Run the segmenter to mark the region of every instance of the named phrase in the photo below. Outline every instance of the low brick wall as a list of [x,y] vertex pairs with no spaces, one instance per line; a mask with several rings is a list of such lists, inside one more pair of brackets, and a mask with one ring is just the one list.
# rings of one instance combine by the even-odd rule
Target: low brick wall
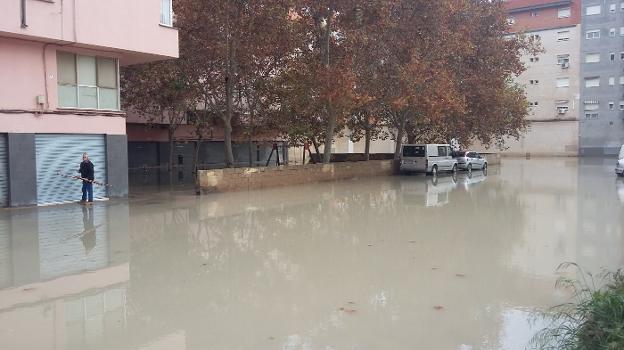
[[203,192],[222,192],[246,190],[302,184],[326,181],[331,181],[363,177],[387,175],[392,175],[392,160],[381,160],[377,161],[352,162],[325,164],[313,164],[293,166],[221,169],[211,170],[199,170],[199,177],[200,186]]

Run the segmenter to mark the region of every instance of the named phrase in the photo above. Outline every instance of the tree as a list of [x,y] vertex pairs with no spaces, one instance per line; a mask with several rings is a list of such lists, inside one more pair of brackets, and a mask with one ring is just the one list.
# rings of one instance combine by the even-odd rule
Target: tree
[[121,75],[122,90],[122,100],[124,104],[124,108],[139,115],[152,125],[160,126],[165,124],[168,130],[169,156],[168,170],[172,172],[174,161],[174,135],[176,131],[186,120],[188,111],[196,109],[198,92],[194,73],[185,56],[177,60],[169,60],[123,68]]
[[195,67],[201,71],[197,79],[206,95],[210,96],[206,101],[206,107],[222,121],[224,129],[224,150],[226,168],[234,165],[232,146],[233,121],[235,117],[247,124],[247,131],[250,135],[255,132],[258,113],[264,111],[267,104],[262,95],[266,80],[273,76],[280,64],[278,58],[289,53],[280,42],[291,39],[287,32],[290,7],[288,0],[213,0],[209,1],[197,0],[181,0],[177,11],[178,21],[181,31],[181,40],[187,42],[193,54],[192,59]]

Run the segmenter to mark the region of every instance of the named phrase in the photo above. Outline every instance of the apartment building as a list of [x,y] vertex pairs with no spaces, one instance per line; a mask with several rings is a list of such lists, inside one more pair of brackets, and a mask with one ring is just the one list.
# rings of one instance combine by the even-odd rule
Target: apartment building
[[75,174],[81,160],[81,153],[88,152],[95,166],[96,179],[111,186],[96,186],[93,193],[97,199],[127,195],[128,181],[126,121],[125,114],[120,107],[119,70],[121,66],[178,57],[178,32],[173,26],[172,0],[154,0],[134,1],[118,0],[94,1],[60,0],[3,1],[0,17],[0,148],[0,206],[42,205],[67,202],[80,199],[80,182],[61,175]]
[[582,5],[582,34],[581,53],[582,57],[581,70],[581,89],[582,111],[580,115],[580,154],[585,155],[613,155],[618,153],[620,147],[624,142],[624,1],[616,0],[583,0]]
[[530,122],[530,129],[519,140],[509,139],[504,150],[499,150],[503,155],[575,156],[579,154],[579,112],[583,107],[579,106],[580,82],[580,44],[581,40],[580,19],[580,0],[510,0],[505,4],[513,35],[522,34],[535,38],[541,42],[544,52],[534,55],[525,55],[522,60],[528,69],[515,80],[525,88],[530,107],[530,114],[527,118]]

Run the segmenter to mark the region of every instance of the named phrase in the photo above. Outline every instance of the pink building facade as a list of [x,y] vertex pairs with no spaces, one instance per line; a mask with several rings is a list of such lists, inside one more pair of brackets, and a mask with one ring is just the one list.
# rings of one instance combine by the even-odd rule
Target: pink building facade
[[74,174],[80,162],[82,153],[87,152],[95,165],[97,179],[112,185],[95,187],[95,196],[102,198],[127,195],[128,181],[127,139],[125,114],[121,109],[119,75],[120,66],[174,58],[178,57],[178,33],[173,24],[172,0],[148,0],[138,1],[116,0],[22,0],[18,1],[4,1],[0,24],[0,136],[0,206],[44,205],[80,199],[80,182],[58,175],[68,173]]

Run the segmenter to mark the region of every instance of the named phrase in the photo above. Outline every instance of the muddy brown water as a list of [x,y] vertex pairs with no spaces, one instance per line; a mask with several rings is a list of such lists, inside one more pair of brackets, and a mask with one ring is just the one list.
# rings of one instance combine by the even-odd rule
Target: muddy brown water
[[3,349],[483,349],[523,349],[541,322],[531,322],[532,312],[567,300],[567,294],[554,288],[559,263],[572,260],[592,272],[620,267],[624,263],[623,240],[624,181],[615,179],[612,159],[536,159],[532,160],[504,160],[500,167],[492,167],[487,175],[477,172],[437,178],[420,176],[384,177],[246,192],[210,195],[199,198],[182,191],[139,191],[128,200],[96,203],[92,208],[70,205],[43,208],[0,211],[0,343]]

